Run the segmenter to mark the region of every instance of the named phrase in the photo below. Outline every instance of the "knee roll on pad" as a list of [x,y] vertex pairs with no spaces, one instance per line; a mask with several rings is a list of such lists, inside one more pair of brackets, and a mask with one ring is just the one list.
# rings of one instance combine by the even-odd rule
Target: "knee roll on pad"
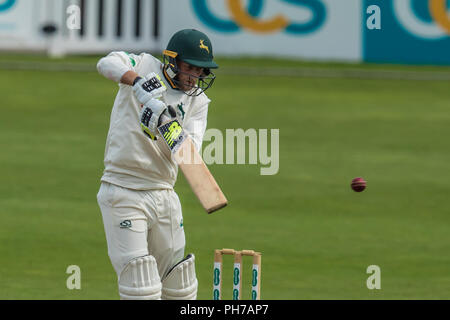
[[162,286],[159,275],[155,258],[152,256],[144,256],[132,260],[128,263],[120,274],[119,283],[119,292],[121,300],[157,300],[161,298],[161,290]]
[[197,296],[198,282],[196,277],[195,268],[195,257],[193,254],[189,254],[186,258],[172,268],[162,282],[162,299],[167,300],[195,300]]

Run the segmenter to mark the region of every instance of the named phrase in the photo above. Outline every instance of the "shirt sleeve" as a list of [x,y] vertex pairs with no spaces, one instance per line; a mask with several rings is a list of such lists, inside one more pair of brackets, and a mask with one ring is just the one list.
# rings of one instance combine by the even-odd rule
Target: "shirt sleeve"
[[139,63],[143,56],[143,55],[137,56],[139,55],[131,54],[121,51],[112,52],[105,57],[101,58],[97,64],[97,69],[100,74],[109,79],[115,82],[119,83],[121,78],[126,72],[131,71],[136,71],[136,67]]
[[184,130],[188,133],[192,140],[198,152],[200,152],[203,140],[207,125],[207,119],[209,102],[199,108],[190,118],[184,126]]

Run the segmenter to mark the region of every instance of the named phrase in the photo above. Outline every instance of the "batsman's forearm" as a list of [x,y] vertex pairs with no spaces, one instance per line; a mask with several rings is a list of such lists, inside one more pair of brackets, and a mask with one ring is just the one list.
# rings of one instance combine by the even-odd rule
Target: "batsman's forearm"
[[131,71],[128,71],[121,77],[120,82],[124,84],[132,86],[134,81],[139,75],[135,72],[130,70]]

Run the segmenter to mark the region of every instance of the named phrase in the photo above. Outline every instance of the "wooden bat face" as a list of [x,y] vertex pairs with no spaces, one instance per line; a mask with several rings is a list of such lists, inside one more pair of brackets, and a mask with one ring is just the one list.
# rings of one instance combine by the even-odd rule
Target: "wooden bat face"
[[191,188],[199,200],[206,212],[210,214],[226,206],[229,203],[195,147],[193,142],[183,129],[178,120],[174,119],[165,123],[158,128],[159,133],[164,140],[171,151],[174,159],[183,173]]

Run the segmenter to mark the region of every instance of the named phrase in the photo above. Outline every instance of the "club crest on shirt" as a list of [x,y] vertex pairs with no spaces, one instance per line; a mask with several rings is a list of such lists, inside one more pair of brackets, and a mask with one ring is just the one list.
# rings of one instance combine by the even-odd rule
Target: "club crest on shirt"
[[183,120],[184,120],[185,112],[183,108],[183,104],[184,105],[181,101],[181,103],[177,105],[178,110],[177,111],[177,115]]

